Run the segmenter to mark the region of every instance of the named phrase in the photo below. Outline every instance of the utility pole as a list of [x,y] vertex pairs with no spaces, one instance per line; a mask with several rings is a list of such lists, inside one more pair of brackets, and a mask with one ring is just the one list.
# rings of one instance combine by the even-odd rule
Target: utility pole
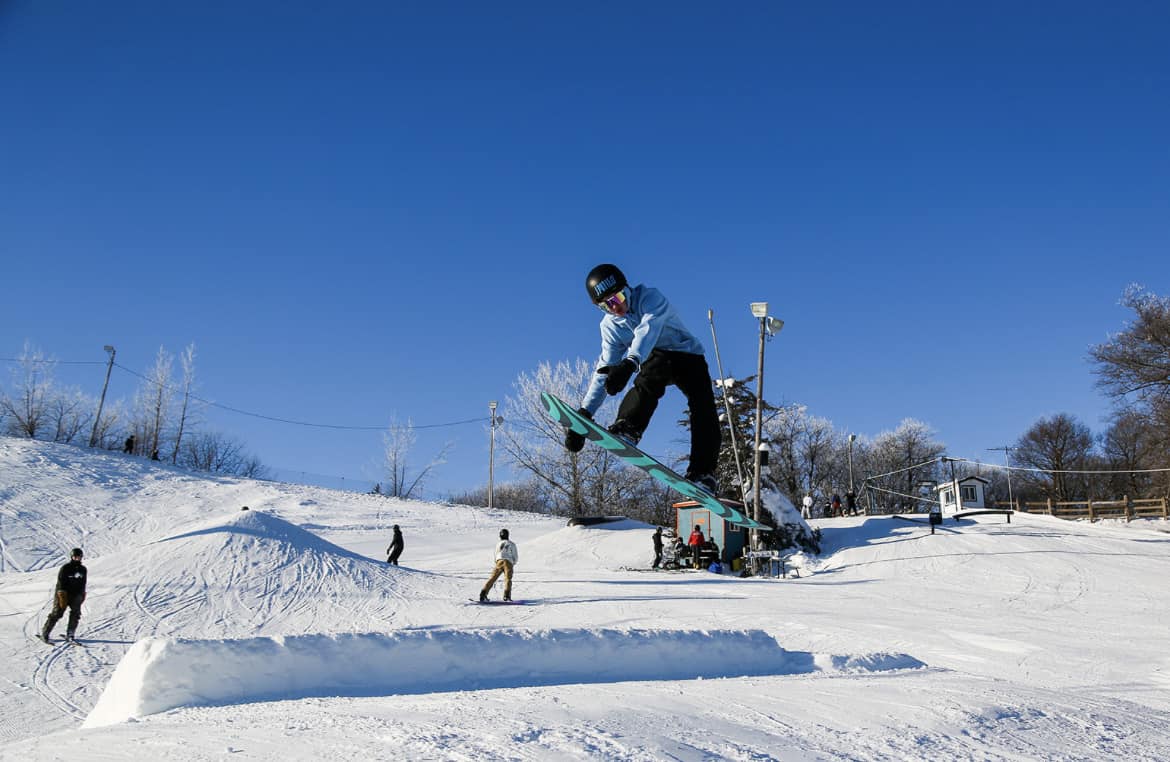
[[112,345],[104,345],[104,350],[108,352],[109,356],[106,375],[99,401],[99,405],[96,413],[89,443],[91,448],[96,446],[100,419],[115,357],[116,351]]
[[495,434],[497,423],[503,420],[495,414],[498,405],[497,401],[489,401],[490,421],[489,469],[488,498],[488,508],[492,509],[494,501],[494,454]]
[[1011,475],[1009,453],[1017,448],[1009,446],[1001,446],[1003,447],[987,448],[990,451],[1003,451],[1005,459],[1005,470],[1007,478],[1007,483],[1009,495],[1009,504],[1014,511],[1016,507],[1013,496],[1011,482]]

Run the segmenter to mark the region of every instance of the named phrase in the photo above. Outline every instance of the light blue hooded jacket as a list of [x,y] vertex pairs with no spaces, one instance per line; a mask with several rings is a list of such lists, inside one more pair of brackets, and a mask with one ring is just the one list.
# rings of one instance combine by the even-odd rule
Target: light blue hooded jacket
[[[601,352],[597,368],[614,365],[627,358],[632,359],[639,367],[654,349],[704,355],[704,348],[696,337],[687,330],[674,308],[660,291],[642,284],[626,288],[628,308],[627,314],[620,317],[607,312],[600,323]],[[592,416],[606,398],[605,385],[606,375],[595,372],[581,404]]]

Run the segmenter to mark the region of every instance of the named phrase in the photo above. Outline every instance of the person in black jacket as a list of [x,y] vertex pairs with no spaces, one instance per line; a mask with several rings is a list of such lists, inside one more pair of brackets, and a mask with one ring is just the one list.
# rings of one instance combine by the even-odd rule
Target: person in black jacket
[[658,569],[662,561],[663,549],[662,528],[660,525],[653,534],[652,539],[655,556],[652,568]]
[[45,642],[51,642],[50,634],[54,626],[62,617],[66,609],[70,611],[67,625],[66,640],[73,640],[80,617],[81,608],[86,596],[87,568],[82,564],[83,553],[79,547],[71,550],[71,560],[62,566],[59,572],[53,600],[53,607],[44,625],[41,636]]
[[393,535],[391,544],[387,549],[388,556],[387,563],[398,566],[398,559],[404,547],[404,540],[399,525],[393,525]]

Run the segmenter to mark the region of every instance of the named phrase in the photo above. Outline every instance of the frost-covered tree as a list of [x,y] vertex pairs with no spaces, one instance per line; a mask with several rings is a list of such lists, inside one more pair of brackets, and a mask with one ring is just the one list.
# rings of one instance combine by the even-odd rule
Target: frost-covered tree
[[136,438],[138,452],[157,459],[163,436],[164,426],[168,424],[174,393],[172,378],[173,356],[160,346],[154,363],[143,376],[133,404],[134,416],[132,431]]
[[924,483],[933,483],[944,477],[940,469],[939,459],[946,451],[945,445],[935,438],[935,433],[926,423],[912,419],[904,419],[895,430],[880,433],[870,442],[865,455],[865,466],[868,471],[867,485],[873,488],[878,509],[891,512],[916,510],[920,503]]
[[258,458],[247,453],[242,442],[223,434],[212,432],[201,432],[186,438],[180,462],[182,466],[196,470],[254,478],[264,478],[266,470]]
[[[501,447],[513,468],[533,479],[542,499],[553,513],[576,516],[603,513],[620,513],[634,517],[645,517],[658,509],[662,494],[641,471],[627,467],[605,450],[588,444],[578,453],[569,453],[564,446],[565,429],[549,417],[539,393],[547,391],[571,403],[581,398],[594,369],[592,364],[578,358],[575,362],[562,361],[556,364],[542,363],[533,373],[522,373],[514,383],[515,395],[505,399],[503,416],[506,422],[501,430]],[[598,412],[597,419],[605,422],[611,415],[612,397]]]
[[42,433],[48,411],[48,404],[53,391],[54,360],[45,356],[42,351],[26,341],[17,361],[17,366],[13,371],[13,394],[0,396],[0,407],[4,410],[7,421],[7,430],[11,435],[34,438]]
[[444,464],[453,444],[447,442],[435,456],[423,467],[413,470],[409,460],[417,441],[417,434],[413,425],[409,420],[403,425],[392,419],[383,436],[383,469],[388,479],[383,489],[383,494],[393,497],[410,498],[423,487],[427,478],[433,470]]
[[52,441],[69,444],[74,443],[82,433],[90,427],[96,405],[93,399],[76,388],[59,389],[52,393],[46,406],[46,436],[51,433]]
[[191,412],[190,403],[193,395],[195,384],[195,345],[193,343],[188,345],[180,356],[183,377],[180,391],[181,399],[178,421],[172,452],[172,462],[177,463],[183,436],[189,424],[189,416]]
[[125,427],[128,416],[125,405],[120,399],[106,404],[102,411],[102,415],[98,422],[96,433],[96,446],[102,449],[111,450],[121,449],[126,435]]
[[1147,403],[1170,403],[1170,298],[1156,296],[1135,284],[1126,289],[1121,303],[1135,312],[1136,316],[1121,332],[1111,335],[1110,340],[1090,349],[1090,358],[1097,364],[1098,384],[1110,395],[1119,398],[1132,398]]

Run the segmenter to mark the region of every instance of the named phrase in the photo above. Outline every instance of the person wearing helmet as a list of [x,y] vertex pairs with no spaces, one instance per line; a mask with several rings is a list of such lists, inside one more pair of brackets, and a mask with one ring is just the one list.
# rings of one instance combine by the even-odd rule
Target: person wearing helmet
[[513,569],[518,560],[518,550],[516,546],[509,538],[509,530],[501,529],[499,535],[500,540],[496,547],[494,558],[494,566],[492,574],[482,589],[479,598],[480,602],[488,602],[488,593],[500,576],[504,575],[504,601],[512,601],[511,594],[513,574]]
[[54,626],[62,617],[66,609],[70,610],[67,625],[66,640],[72,641],[80,618],[81,606],[86,596],[87,569],[82,563],[83,551],[79,548],[73,548],[70,555],[70,561],[63,565],[59,571],[53,598],[53,607],[42,629],[41,638],[46,642],[51,642],[50,635]]
[[[633,386],[622,399],[615,420],[607,430],[635,446],[642,436],[667,386],[676,385],[686,398],[691,422],[691,447],[686,479],[715,495],[719,489],[714,473],[717,464],[721,435],[711,379],[702,344],[684,325],[675,309],[659,290],[643,285],[631,286],[620,269],[612,264],[601,264],[591,270],[585,281],[590,300],[605,313],[600,323],[601,355],[578,412],[591,419],[607,396],[621,394],[633,376]],[[583,448],[585,437],[569,429],[564,444],[571,453]]]

